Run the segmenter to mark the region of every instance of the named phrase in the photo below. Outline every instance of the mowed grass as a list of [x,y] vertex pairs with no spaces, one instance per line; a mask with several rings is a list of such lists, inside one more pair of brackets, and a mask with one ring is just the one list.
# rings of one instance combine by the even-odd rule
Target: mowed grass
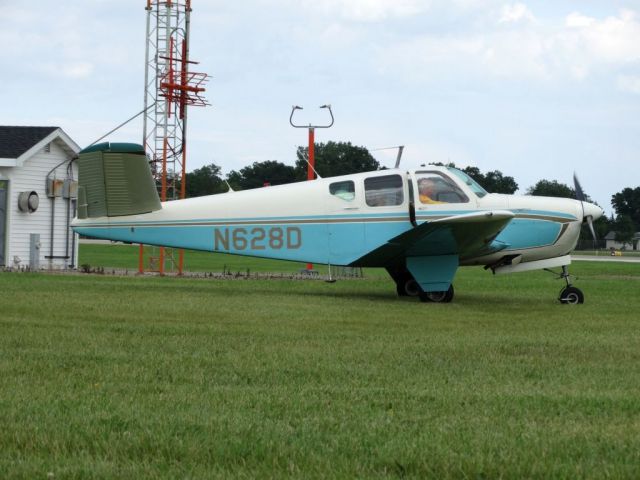
[[[248,269],[250,273],[261,272],[296,273],[305,268],[306,264],[295,262],[248,257],[235,255],[188,250],[184,250],[184,271],[189,272],[214,272],[219,273],[226,272],[246,274]],[[78,264],[81,266],[86,264],[92,268],[99,267],[122,269],[127,269],[133,272],[138,270],[139,256],[139,245],[114,244],[80,244]],[[144,252],[144,269],[149,271],[149,258],[158,255],[158,249],[146,246]],[[176,264],[171,268],[171,262],[167,261],[167,273],[177,273],[178,250],[174,249],[172,254]]]
[[316,280],[233,280],[85,275],[0,274],[0,478],[306,478],[636,478],[640,477],[640,265],[581,262],[571,266],[587,299],[583,306],[562,306],[555,300],[562,283],[544,272],[494,276],[478,268],[461,269],[456,278],[456,297],[453,304],[421,304],[414,299],[396,299],[393,284],[379,275],[331,284]]

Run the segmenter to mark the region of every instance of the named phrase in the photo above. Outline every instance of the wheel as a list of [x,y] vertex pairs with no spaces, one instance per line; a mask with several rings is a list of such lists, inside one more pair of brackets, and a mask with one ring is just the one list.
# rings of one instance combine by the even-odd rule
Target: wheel
[[584,304],[584,296],[583,292],[579,289],[572,286],[568,286],[561,291],[559,299],[561,303],[566,304]]
[[397,283],[397,294],[400,296],[409,296],[411,297],[418,296],[420,292],[420,288],[418,284],[412,277],[408,277],[403,279]]
[[429,292],[420,292],[419,296],[421,301],[424,302],[447,303],[451,302],[454,296],[454,290],[453,285],[451,285],[447,291]]

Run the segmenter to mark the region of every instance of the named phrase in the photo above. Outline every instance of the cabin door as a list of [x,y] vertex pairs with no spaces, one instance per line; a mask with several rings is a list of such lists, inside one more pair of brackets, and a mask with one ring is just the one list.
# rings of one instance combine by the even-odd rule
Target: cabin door
[[7,220],[8,187],[8,180],[0,180],[0,266],[6,266],[5,257],[6,240]]
[[423,222],[458,214],[468,211],[473,211],[476,207],[475,199],[470,199],[454,180],[445,173],[440,171],[425,170],[412,172],[411,177],[413,199],[415,215],[415,221],[418,225]]

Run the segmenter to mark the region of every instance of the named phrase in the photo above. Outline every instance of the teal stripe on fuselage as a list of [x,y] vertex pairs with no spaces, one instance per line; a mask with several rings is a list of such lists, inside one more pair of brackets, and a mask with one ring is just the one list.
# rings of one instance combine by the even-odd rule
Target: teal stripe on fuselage
[[[407,214],[396,212],[390,213],[293,216],[287,217],[258,217],[227,219],[202,219],[129,222],[125,220],[109,221],[108,225],[98,223],[73,227],[78,234],[133,243],[140,243],[190,249],[299,261],[348,265],[391,239],[412,228]],[[508,250],[525,249],[554,244],[562,227],[560,222],[542,219],[514,218],[496,240],[509,244]],[[471,211],[450,211],[420,212],[418,216],[420,223],[433,216],[441,217],[471,213]],[[558,212],[529,211],[517,210],[518,214],[536,215],[572,219],[576,217]],[[278,240],[280,233],[282,229],[283,243]]]
[[271,225],[195,226],[144,226],[128,227],[116,226],[108,227],[76,228],[77,233],[93,237],[109,239],[132,243],[139,243],[189,249],[298,261],[339,265],[348,265],[362,256],[362,252],[375,248],[389,239],[411,228],[411,223],[407,222],[380,222],[326,223]]

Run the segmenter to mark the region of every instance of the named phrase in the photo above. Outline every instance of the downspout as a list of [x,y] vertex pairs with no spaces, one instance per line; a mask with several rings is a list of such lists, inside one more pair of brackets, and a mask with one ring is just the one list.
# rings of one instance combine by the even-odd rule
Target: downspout
[[[72,198],[71,191],[69,191],[69,195],[67,209],[67,229],[66,252],[68,258],[69,239],[69,235],[72,235],[71,239],[72,243],[71,248],[71,254],[69,267],[74,268],[75,266],[75,247],[76,233],[71,233],[70,222],[70,213],[74,218],[76,214],[76,200]],[[73,170],[73,162],[79,158],[77,154],[69,162],[67,169],[67,178],[72,182],[74,181]],[[70,187],[71,190],[71,184]]]
[[[76,235],[75,232],[72,236],[71,260],[70,268],[71,267],[72,269],[76,267],[75,262],[75,257],[76,239]],[[74,201],[73,202],[73,209],[74,215],[75,217],[76,207],[76,200],[69,199],[70,202]]]
[[[55,192],[52,191],[51,202],[51,218],[50,241],[50,253],[49,257],[44,257],[49,259],[50,263],[55,258],[53,253],[54,251],[54,233],[55,211]],[[70,160],[64,160],[54,167],[49,171],[46,177],[45,184],[45,191],[47,188],[48,182],[51,175],[55,170]],[[52,189],[55,187],[52,183]]]
[[70,214],[71,198],[67,198],[66,213],[66,229],[65,250],[65,255],[68,259],[69,255],[69,244],[70,222]]
[[50,236],[50,254],[49,256],[50,264],[53,259],[54,237],[54,232],[55,210],[55,196],[51,196],[51,220],[50,225],[51,223]]

